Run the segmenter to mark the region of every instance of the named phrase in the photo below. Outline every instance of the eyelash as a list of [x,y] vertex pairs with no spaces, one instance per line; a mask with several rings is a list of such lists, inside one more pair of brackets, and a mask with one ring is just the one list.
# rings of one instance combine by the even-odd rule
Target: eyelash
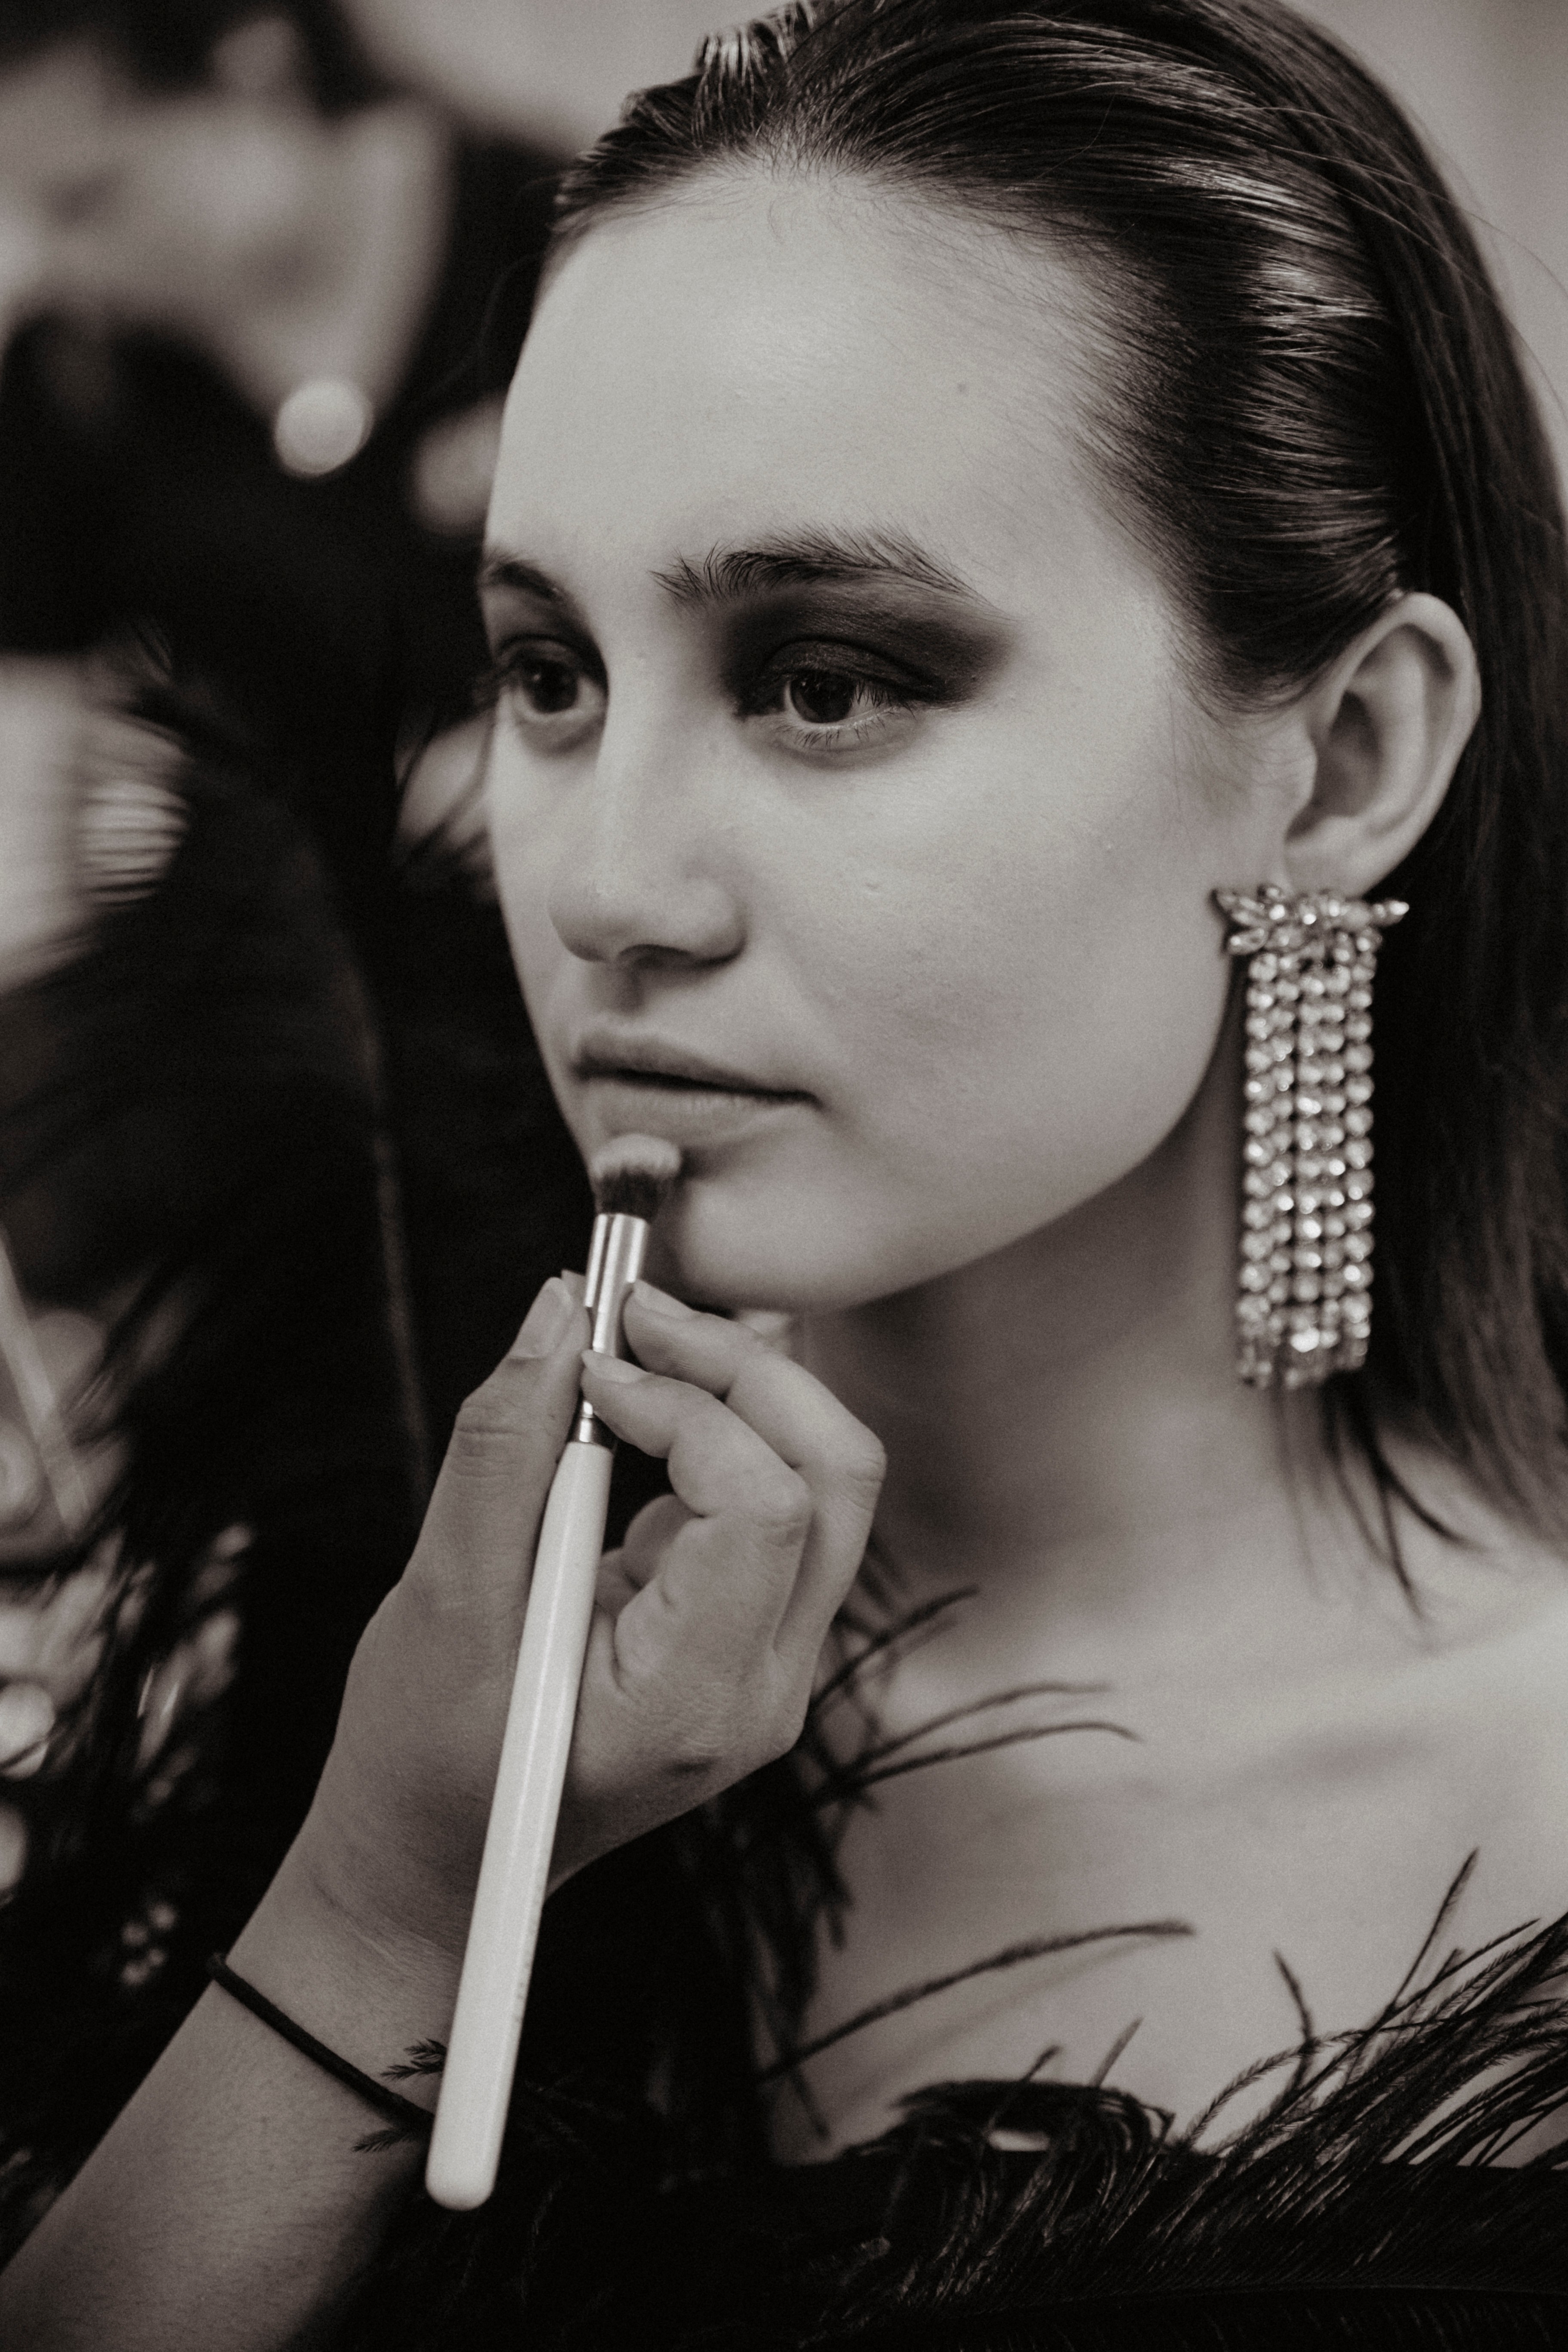
[[526,735],[551,729],[552,718],[568,723],[575,717],[576,726],[563,724],[552,730],[558,740],[553,749],[570,750],[587,724],[587,714],[565,711],[556,714],[530,712],[519,708],[520,694],[529,671],[559,670],[603,686],[603,682],[578,653],[560,641],[538,638],[515,640],[500,646],[474,687],[474,701],[479,711],[493,711],[507,704],[512,723]]
[[[777,718],[773,740],[807,757],[824,758],[879,747],[892,735],[894,722],[939,698],[930,688],[923,692],[910,680],[891,678],[854,648],[826,645],[795,648],[787,662],[775,656],[740,693],[737,705],[745,719]],[[790,687],[806,679],[845,681],[855,698],[864,698],[869,708],[841,720],[805,721],[787,711],[786,697]]]
[[[808,758],[828,759],[881,746],[897,720],[946,698],[941,688],[888,676],[870,655],[843,645],[796,644],[787,662],[775,654],[733,688],[737,715],[745,719],[776,719],[773,740],[782,748]],[[562,671],[604,689],[603,675],[581,653],[559,640],[529,637],[503,645],[476,687],[476,707],[488,710],[509,703],[511,720],[524,737],[545,750],[573,750],[600,714],[568,709],[554,713],[520,708],[521,691],[529,672]],[[790,688],[805,679],[846,681],[853,696],[870,704],[840,720],[808,721],[791,716],[786,699]]]

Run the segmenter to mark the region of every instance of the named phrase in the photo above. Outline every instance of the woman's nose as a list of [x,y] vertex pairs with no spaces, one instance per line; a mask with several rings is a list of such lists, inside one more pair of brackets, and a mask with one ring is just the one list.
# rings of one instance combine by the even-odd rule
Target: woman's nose
[[641,773],[601,761],[595,777],[581,787],[577,823],[568,827],[556,859],[549,907],[553,926],[570,952],[584,961],[605,963],[710,963],[728,961],[738,952],[745,938],[744,906],[734,876],[723,870],[724,827],[715,823],[712,803],[690,778],[660,781],[650,761]]

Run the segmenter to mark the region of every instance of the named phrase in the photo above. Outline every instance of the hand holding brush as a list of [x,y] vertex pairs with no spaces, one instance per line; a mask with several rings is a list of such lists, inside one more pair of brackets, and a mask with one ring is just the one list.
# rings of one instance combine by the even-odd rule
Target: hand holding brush
[[[635,1362],[591,1347],[595,1321],[559,1276],[545,1285],[511,1350],[463,1407],[409,1566],[361,1636],[327,1766],[300,1839],[230,1959],[268,1996],[351,2063],[375,2073],[416,2039],[448,2044],[447,2079],[478,2095],[458,2145],[472,2152],[476,2112],[498,2136],[504,2121],[540,1904],[548,1886],[712,1797],[786,1750],[800,1732],[824,1639],[861,1560],[882,1472],[877,1440],[811,1374],[736,1320],[690,1308],[638,1281],[623,1309]],[[597,1510],[571,1513],[584,1575],[569,1584],[588,1645],[544,1600],[560,1537],[542,1528],[551,1492],[605,1477],[609,1433],[668,1464],[670,1491],[637,1513],[620,1549],[600,1559]],[[437,2185],[483,2202],[487,2168],[468,2160]],[[472,1981],[492,1992],[452,2024],[465,1948]],[[484,1844],[504,1904],[474,1904]],[[620,1252],[595,1252],[596,1287],[630,1271]],[[548,1627],[560,1669],[539,1680],[536,1648]],[[519,1762],[532,1755],[531,1796],[518,1806]],[[600,1432],[583,1444],[584,1401]],[[597,1337],[610,1337],[603,1296]]]
[[[466,2210],[485,2201],[493,2188],[565,1776],[603,1549],[615,1438],[584,1400],[552,1481],[542,1525],[426,2174],[428,2192],[441,2205]],[[626,1294],[641,1274],[652,1220],[679,1176],[681,1154],[668,1140],[633,1135],[615,1139],[596,1154],[590,1169],[596,1205],[584,1296],[596,1353],[613,1358],[622,1353],[621,1318]]]
[[[417,2045],[447,2039],[526,1606],[525,1569],[584,1396],[620,1439],[668,1462],[671,1491],[637,1514],[620,1549],[603,1559],[551,1874],[556,1881],[716,1795],[788,1749],[800,1734],[826,1633],[860,1565],[882,1470],[878,1442],[812,1374],[737,1321],[693,1309],[639,1283],[625,1307],[636,1363],[584,1349],[591,1324],[568,1284],[545,1284],[507,1356],[464,1405],[409,1564],[360,1637],[326,1767],[301,1832],[228,1956],[229,1969],[292,2027],[287,2035],[216,1985],[195,2008],[158,2065],[4,2275],[5,2341],[43,2341],[38,2315],[87,2314],[85,2343],[128,2312],[146,2316],[138,2344],[289,2341],[331,2319],[402,2201],[415,2144],[360,2153],[376,2117],[346,2077],[422,2090],[396,2062]],[[639,1965],[632,1919],[623,1959],[629,1980]]]

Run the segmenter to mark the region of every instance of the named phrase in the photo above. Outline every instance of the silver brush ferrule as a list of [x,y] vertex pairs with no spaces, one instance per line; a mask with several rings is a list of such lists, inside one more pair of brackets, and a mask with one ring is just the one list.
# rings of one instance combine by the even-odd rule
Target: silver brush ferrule
[[[626,1294],[642,1274],[651,1228],[644,1218],[619,1213],[597,1215],[593,1228],[584,1301],[591,1320],[591,1347],[600,1352],[622,1358],[626,1353],[622,1332],[622,1315]],[[581,1399],[570,1442],[597,1444],[613,1450],[616,1439],[586,1402]]]

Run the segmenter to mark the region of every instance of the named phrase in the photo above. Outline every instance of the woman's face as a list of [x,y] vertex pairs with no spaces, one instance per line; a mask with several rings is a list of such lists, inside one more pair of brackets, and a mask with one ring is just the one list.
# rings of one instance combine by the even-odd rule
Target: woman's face
[[1213,1055],[1227,978],[1210,892],[1277,866],[1286,793],[1263,727],[1206,719],[1184,683],[1172,603],[1098,495],[1079,449],[1077,286],[1068,265],[905,197],[756,173],[596,226],[560,266],[543,298],[511,392],[492,505],[484,603],[503,682],[489,778],[500,891],[529,1008],[565,1115],[584,1152],[625,1130],[671,1136],[687,1152],[686,1176],[662,1225],[689,1293],[712,1301],[805,1309],[850,1306],[943,1276],[1057,1219],[1144,1160],[1180,1118]]

